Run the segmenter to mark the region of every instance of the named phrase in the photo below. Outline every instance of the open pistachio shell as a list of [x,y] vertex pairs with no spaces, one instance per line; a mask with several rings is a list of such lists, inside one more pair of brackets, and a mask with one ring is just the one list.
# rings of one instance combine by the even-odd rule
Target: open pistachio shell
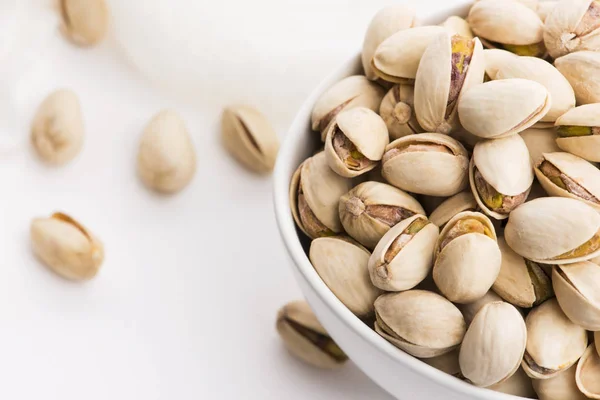
[[433,264],[433,251],[439,232],[439,228],[422,215],[416,215],[398,223],[387,232],[379,242],[369,260],[368,265],[371,280],[376,287],[389,291],[402,291],[412,289],[427,277]]
[[414,215],[425,213],[418,201],[405,192],[390,185],[377,182],[369,181],[360,184],[342,196],[339,201],[339,216],[344,229],[349,235],[369,249],[374,249],[377,244],[386,232],[397,223]]
[[596,331],[600,330],[600,296],[598,293],[598,285],[600,285],[600,266],[591,262],[579,262],[562,267],[558,266],[553,269],[553,283],[558,301],[567,317],[580,326],[591,331]]
[[379,112],[387,126],[391,141],[407,135],[425,132],[419,124],[414,111],[414,86],[405,84],[400,84],[392,87],[386,95],[381,103]]
[[423,54],[416,77],[415,86],[415,110],[419,123],[426,131],[448,134],[457,128],[457,105],[462,92],[471,87],[482,83],[485,70],[485,64],[482,46],[478,38],[470,39],[457,35],[452,36],[449,32],[443,32],[433,39]]
[[540,1],[537,7],[537,13],[541,20],[545,22],[550,14],[553,10],[555,6],[560,2],[558,1]]
[[443,228],[448,221],[457,214],[464,211],[475,211],[477,207],[477,204],[471,192],[469,191],[463,191],[447,199],[432,212],[429,218],[431,222],[432,222],[441,228]]
[[516,62],[518,56],[508,51],[500,49],[485,49],[483,53],[485,61],[485,70],[487,77],[491,80],[496,80],[496,77],[499,70],[506,68],[506,65]]
[[534,379],[546,379],[551,378],[563,372],[576,363],[585,351],[588,344],[588,339],[586,330],[570,321],[561,309],[555,298],[545,302],[531,311],[526,318],[527,334],[527,344],[522,366],[526,373]]
[[384,294],[375,301],[375,308],[377,320],[375,327],[377,332],[393,344],[411,355],[421,358],[430,358],[439,356],[452,351],[458,347],[462,341],[466,330],[466,325],[460,311],[449,301],[440,295],[430,292],[418,290],[405,291],[407,292]]
[[506,380],[498,384],[488,387],[489,390],[525,398],[536,398],[532,383],[532,379],[524,372],[522,368],[519,368],[516,373]]
[[474,37],[473,33],[467,21],[459,16],[449,16],[443,23],[439,25],[443,27],[452,35],[459,35],[468,39],[473,39]]
[[459,362],[463,375],[476,386],[487,387],[500,383],[508,379],[518,370],[525,351],[527,336],[526,326],[522,316],[514,306],[504,302],[494,302],[486,305],[478,312],[468,329],[460,349]]
[[472,192],[480,208],[487,214],[498,220],[506,219],[511,211],[525,202],[534,179],[528,148],[522,138],[518,134],[499,139],[482,141],[475,146],[469,169],[469,178]]
[[547,89],[539,83],[522,79],[507,79],[487,82],[471,88],[464,93],[459,101],[458,110],[460,120],[464,128],[476,136],[489,139],[509,136],[520,132],[532,126],[544,117],[551,106],[551,98]]
[[362,62],[365,73],[368,79],[375,80],[378,78],[371,66],[371,61],[378,46],[386,39],[397,32],[414,26],[416,14],[414,9],[408,5],[400,4],[395,4],[383,8],[375,14],[368,27],[364,38],[362,56]]
[[447,374],[457,377],[461,376],[460,368],[458,360],[459,353],[458,348],[450,352],[436,357],[430,358],[425,358],[421,360],[425,363]]
[[546,129],[529,128],[519,134],[525,142],[529,151],[531,161],[534,163],[540,159],[544,153],[551,153],[560,151],[560,149],[557,145],[557,137],[555,129],[545,128]]
[[587,104],[572,109],[567,112],[557,119],[556,124],[558,135],[556,142],[561,149],[591,162],[600,162],[600,104]]
[[591,399],[600,399],[600,356],[597,350],[598,343],[594,344],[591,344],[582,357],[578,364],[576,372],[576,384],[580,391],[586,396]]
[[396,83],[412,83],[416,77],[421,58],[428,45],[436,36],[445,31],[444,27],[436,26],[423,26],[400,31],[389,37],[378,46],[372,60],[372,66],[376,75],[386,81]]
[[580,51],[568,54],[555,60],[555,66],[567,79],[575,91],[576,98],[579,105],[595,103],[600,103],[600,52],[590,51]]
[[533,386],[540,400],[586,400],[588,399],[577,387],[575,378],[577,365],[573,365],[572,367],[560,374],[548,379],[540,380],[533,380]]
[[551,57],[557,58],[569,53],[583,50],[600,51],[600,2],[595,0],[563,0],[555,4],[545,21],[544,34],[544,41],[549,53]]
[[484,296],[477,300],[471,303],[465,304],[458,304],[457,307],[459,308],[463,315],[467,324],[470,325],[473,320],[478,312],[486,305],[493,302],[501,302],[504,300],[492,290],[489,290]]
[[293,175],[290,187],[290,203],[293,216],[298,227],[309,237],[314,238],[325,236],[331,236],[342,231],[342,226],[339,218],[338,207],[339,198],[353,187],[351,181],[340,176],[331,170],[327,163],[325,152],[321,152],[304,161]]
[[591,207],[580,201],[568,198],[546,197],[526,202],[512,212],[504,232],[507,244],[518,254],[532,261],[540,263],[562,265],[590,259],[600,255],[600,214]]
[[484,296],[492,286],[499,273],[501,264],[501,255],[494,227],[489,219],[483,214],[476,212],[462,212],[453,217],[446,225],[440,234],[435,246],[433,276],[435,283],[446,298],[453,302],[463,304],[470,303]]
[[566,152],[558,152],[554,153],[544,153],[540,159],[535,163],[535,173],[539,182],[547,193],[552,196],[565,197],[580,200],[600,211],[600,170],[586,160]]
[[425,133],[406,136],[396,140],[388,145],[382,161],[382,174],[387,181],[398,188],[414,193],[435,196],[451,196],[465,189],[468,185],[468,164],[467,151],[459,142],[443,134],[431,133]]

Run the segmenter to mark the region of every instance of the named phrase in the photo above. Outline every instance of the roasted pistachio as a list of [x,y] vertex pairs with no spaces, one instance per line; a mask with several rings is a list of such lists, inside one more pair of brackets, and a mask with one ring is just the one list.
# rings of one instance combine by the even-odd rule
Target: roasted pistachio
[[529,128],[519,134],[525,142],[529,151],[531,161],[534,163],[540,159],[544,153],[552,153],[560,151],[560,149],[557,145],[557,135],[555,129],[545,128],[546,129]]
[[545,44],[551,57],[557,58],[569,53],[583,50],[600,51],[600,1],[596,0],[564,0],[556,3],[547,17],[545,22],[544,33],[544,38]]
[[591,344],[582,357],[578,364],[576,372],[576,384],[580,391],[586,396],[591,399],[600,399],[600,381],[598,378],[600,375],[600,355],[597,350],[598,342],[595,344]]
[[569,319],[582,327],[591,331],[596,331],[600,330],[600,299],[597,292],[598,285],[600,285],[600,266],[591,262],[578,262],[564,267],[560,266],[555,267],[553,271],[553,284],[559,304]]
[[558,137],[556,141],[557,145],[563,150],[570,153],[592,162],[600,162],[600,104],[589,104],[577,107],[567,112],[557,119],[556,124],[557,133]]
[[440,25],[443,27],[452,35],[459,35],[468,39],[473,39],[474,37],[473,33],[467,21],[459,16],[450,16]]
[[573,88],[575,93],[577,102],[579,105],[595,103],[600,103],[600,52],[592,51],[580,51],[558,58],[555,62],[555,66],[567,79]]
[[83,46],[91,46],[96,44],[103,40],[108,29],[109,17],[109,11],[105,0],[60,0],[60,10],[62,18],[62,30],[67,37],[76,44]]
[[465,304],[461,304],[457,305],[464,317],[467,325],[470,325],[474,318],[477,313],[486,305],[493,302],[501,302],[504,300],[499,296],[492,290],[489,290],[484,296],[477,300],[471,303]]
[[586,400],[588,399],[577,387],[575,379],[577,364],[562,373],[548,379],[540,380],[533,380],[534,389],[538,395],[540,400]]
[[475,199],[470,191],[463,191],[447,199],[432,212],[429,218],[431,222],[432,222],[442,229],[449,220],[460,212],[469,211],[476,211],[477,205]]
[[486,49],[483,51],[486,65],[485,69],[487,80],[496,80],[498,72],[502,69],[506,68],[509,64],[515,63],[518,58],[518,56],[508,51],[499,49]]
[[414,89],[412,85],[402,84],[393,86],[388,92],[381,103],[379,113],[387,125],[390,137],[393,140],[412,134],[424,132],[423,128],[419,124],[414,111]]

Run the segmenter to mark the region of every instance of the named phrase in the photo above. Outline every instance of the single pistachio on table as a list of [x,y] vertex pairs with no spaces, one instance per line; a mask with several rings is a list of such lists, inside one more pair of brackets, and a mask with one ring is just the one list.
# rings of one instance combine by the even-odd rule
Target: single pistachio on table
[[359,317],[367,317],[373,314],[373,303],[382,292],[371,284],[367,265],[371,254],[368,250],[350,238],[342,236],[318,238],[311,242],[309,253],[310,261],[319,275],[334,294],[352,312]]
[[558,137],[555,142],[559,148],[570,153],[592,162],[600,162],[600,104],[587,104],[572,109],[558,118],[555,124]]
[[331,338],[319,322],[307,303],[303,301],[296,301],[287,304],[279,310],[276,322],[276,328],[286,347],[293,355],[307,363],[316,367],[328,369],[338,368],[344,364],[348,359],[346,355]]
[[545,23],[547,19],[547,18],[553,10],[555,6],[560,2],[558,1],[540,1],[537,8],[537,13],[541,20]]
[[325,152],[328,164],[335,173],[347,178],[352,178],[363,174],[375,168],[382,157],[386,147],[389,143],[389,135],[385,123],[380,116],[370,109],[362,107],[341,111],[332,122],[327,130],[325,142]]
[[528,148],[522,138],[518,134],[503,138],[483,141],[475,146],[469,169],[469,179],[472,192],[480,208],[487,214],[498,220],[506,219],[513,210],[525,202],[528,195],[534,179]]
[[84,139],[84,124],[79,99],[72,90],[62,89],[53,92],[41,103],[33,119],[31,130],[31,138],[33,146],[40,158],[49,164],[62,165],[72,160],[81,150]]
[[105,0],[60,0],[60,10],[62,18],[62,24],[61,29],[66,36],[74,43],[81,46],[91,46],[97,44],[103,40],[108,29],[109,19],[109,11]]
[[573,52],[584,50],[596,51],[600,50],[600,1],[596,0],[562,0],[553,6],[551,11],[545,20],[544,33],[544,41],[549,53],[551,57],[557,58]]
[[506,68],[506,66],[513,63],[520,57],[515,54],[505,50],[499,49],[486,49],[483,51],[485,62],[485,72],[488,80],[497,80],[497,75],[499,70]]
[[333,236],[343,230],[338,211],[338,204],[340,197],[352,188],[352,184],[350,180],[342,177],[332,171],[327,162],[325,153],[321,152],[304,161],[295,172],[291,180],[289,196],[292,214],[297,225],[306,235],[313,239],[326,236]]
[[549,379],[563,372],[576,363],[587,349],[588,339],[586,330],[570,321],[561,309],[556,299],[550,299],[532,310],[526,317],[527,335],[527,344],[522,366],[526,373],[533,379]]
[[473,87],[463,93],[459,101],[458,110],[460,121],[464,128],[474,135],[488,139],[497,139],[518,133],[534,125],[545,116],[551,106],[551,97],[547,89],[539,83],[523,79],[506,79],[487,82]]
[[533,380],[533,386],[540,400],[587,400],[588,398],[578,388],[575,380],[577,365],[574,365],[562,373],[561,373],[551,378],[542,380],[537,379]]
[[465,189],[468,185],[468,153],[461,143],[445,135],[437,133],[422,133],[424,134],[409,135],[394,141],[387,146],[382,161],[382,174],[389,183],[405,191],[432,196],[451,196]]
[[487,387],[506,381],[517,371],[521,363],[525,350],[527,338],[527,330],[522,316],[515,307],[505,302],[496,302],[485,305],[476,315],[466,333],[460,350],[459,361],[463,376],[476,386]]
[[439,232],[439,228],[433,224],[423,215],[415,215],[398,223],[388,231],[378,243],[369,260],[368,267],[371,280],[376,287],[388,291],[402,291],[412,289],[425,279],[431,270],[433,259],[433,251]]
[[389,132],[390,138],[394,140],[412,134],[425,132],[419,124],[414,111],[414,86],[405,84],[394,85],[388,92],[381,103],[379,112],[386,124]]
[[441,232],[435,245],[433,275],[434,281],[446,298],[455,303],[465,304],[470,303],[484,296],[492,286],[499,273],[501,265],[501,255],[494,227],[489,219],[483,214],[476,212],[463,212],[458,214],[449,221]]
[[462,377],[461,373],[458,359],[460,350],[456,349],[449,352],[436,357],[431,358],[427,358],[421,359],[421,361],[445,373],[453,376],[458,378]]
[[468,326],[469,326],[479,311],[486,305],[490,303],[497,302],[501,302],[504,300],[492,290],[489,290],[484,296],[478,299],[473,302],[465,304],[458,304],[457,306],[463,315]]
[[414,93],[414,108],[419,123],[426,131],[447,134],[457,129],[458,125],[457,112],[457,107],[460,96],[471,87],[482,83],[485,71],[485,63],[482,45],[478,38],[470,39],[457,35],[452,36],[449,32],[443,32],[435,37],[429,44],[422,57],[416,77]]
[[102,243],[77,221],[64,213],[56,213],[48,218],[37,218],[32,221],[30,229],[30,236],[34,254],[53,271],[64,278],[77,281],[91,279],[97,274],[104,258],[104,251]]
[[412,84],[416,77],[420,61],[422,56],[430,42],[438,35],[446,31],[443,27],[437,26],[423,26],[400,31],[389,37],[378,46],[374,54],[371,62],[374,71],[377,76],[386,81],[394,83],[405,83]]
[[477,2],[471,7],[467,19],[474,34],[480,38],[486,47],[504,49],[521,56],[543,57],[546,53],[543,38],[543,32],[544,24],[535,11],[523,4],[515,0],[498,1],[494,0],[482,0]]
[[440,26],[444,27],[450,34],[455,35],[459,35],[468,39],[473,39],[474,37],[473,33],[467,21],[459,16],[449,16]]
[[412,290],[404,292],[384,294],[377,299],[375,303],[376,318],[375,329],[378,334],[402,350],[418,358],[433,358],[453,351],[461,344],[466,330],[466,325],[461,313],[452,303],[440,295],[430,292],[418,290]]
[[600,355],[598,352],[598,342],[597,342],[590,345],[581,359],[578,364],[576,372],[576,384],[580,391],[586,396],[591,399],[600,399]]
[[222,117],[222,139],[226,149],[242,164],[247,168],[258,173],[266,173],[273,170],[279,147],[279,141],[276,133],[270,123],[262,113],[253,107],[242,105],[225,108]]
[[411,28],[416,24],[416,11],[411,7],[406,5],[398,4],[384,7],[374,15],[368,27],[364,38],[362,56],[362,64],[367,78],[375,81],[378,77],[374,72],[371,65],[371,61],[378,46],[387,38],[399,31]]
[[319,97],[314,106],[311,115],[312,129],[321,133],[321,140],[324,141],[326,132],[329,125],[341,111],[356,107],[365,107],[377,112],[386,91],[376,83],[369,80],[364,76],[360,75],[348,77],[338,82],[327,90]]
[[600,297],[598,294],[598,288],[600,284],[600,266],[594,263],[585,261],[567,265],[563,267],[558,265],[553,269],[552,277],[554,289],[559,303],[564,312],[570,320],[588,330],[592,331],[596,331],[600,330]]
[[140,141],[137,158],[137,169],[142,182],[149,188],[164,193],[177,193],[190,183],[195,174],[197,161],[193,143],[185,123],[179,114],[171,110],[163,110],[154,116],[144,129]]
[[403,191],[387,184],[369,181],[358,185],[340,198],[339,203],[339,216],[345,231],[356,240],[369,249],[373,249],[390,228],[402,221],[417,214],[426,214],[417,200]]
[[579,51],[577,52],[568,54],[555,60],[555,66],[567,79],[573,88],[576,96],[577,103],[580,105],[596,103],[600,103],[600,52],[592,51]]
[[557,135],[555,129],[547,128],[540,129],[536,128],[529,128],[519,134],[524,141],[529,151],[531,161],[534,163],[541,158],[544,153],[552,153],[562,151],[557,144]]
[[532,379],[526,374],[522,368],[519,368],[516,373],[506,380],[497,384],[488,387],[488,389],[498,392],[520,397],[532,399],[537,397],[533,388]]
[[540,183],[544,189],[549,195],[554,196],[570,198],[582,201],[600,211],[600,170],[586,160],[566,152],[557,152],[555,153],[544,153],[540,159],[535,163],[535,173]]
[[447,199],[436,208],[430,215],[429,220],[442,229],[451,218],[461,212],[468,211],[475,211],[477,208],[477,204],[474,197],[470,191],[463,191]]
[[554,197],[545,197],[526,202],[511,213],[504,234],[507,244],[518,254],[534,262],[545,264],[563,265],[591,259],[600,255],[600,215],[595,209],[580,201],[568,198]]

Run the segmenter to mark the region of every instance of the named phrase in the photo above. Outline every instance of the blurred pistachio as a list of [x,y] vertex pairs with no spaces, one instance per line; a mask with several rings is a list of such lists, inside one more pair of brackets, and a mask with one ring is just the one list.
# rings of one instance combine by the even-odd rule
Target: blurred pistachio
[[106,35],[108,29],[109,19],[109,11],[105,0],[59,0],[60,10],[62,18],[62,30],[67,37],[76,44],[83,46],[92,46],[102,41]]

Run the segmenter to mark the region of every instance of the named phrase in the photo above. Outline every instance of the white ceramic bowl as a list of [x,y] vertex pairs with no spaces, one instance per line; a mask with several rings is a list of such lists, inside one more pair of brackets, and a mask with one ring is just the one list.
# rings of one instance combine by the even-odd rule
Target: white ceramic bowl
[[[293,123],[281,148],[274,176],[274,192],[275,210],[281,235],[293,262],[295,276],[307,300],[321,322],[334,339],[356,364],[362,370],[379,385],[398,399],[430,399],[461,400],[465,399],[512,400],[519,398],[475,387],[437,370],[401,351],[386,341],[351,313],[328,288],[311,265],[306,252],[308,241],[297,233],[289,205],[288,192],[291,176],[300,163],[313,153],[319,143],[317,133],[311,131],[310,118],[313,105],[321,93],[338,81],[345,77],[361,72],[360,56],[357,56],[343,65],[339,70],[324,80],[302,106]],[[448,8],[434,12],[422,19],[422,24],[438,24],[451,15],[466,15],[472,0],[460,0]]]

